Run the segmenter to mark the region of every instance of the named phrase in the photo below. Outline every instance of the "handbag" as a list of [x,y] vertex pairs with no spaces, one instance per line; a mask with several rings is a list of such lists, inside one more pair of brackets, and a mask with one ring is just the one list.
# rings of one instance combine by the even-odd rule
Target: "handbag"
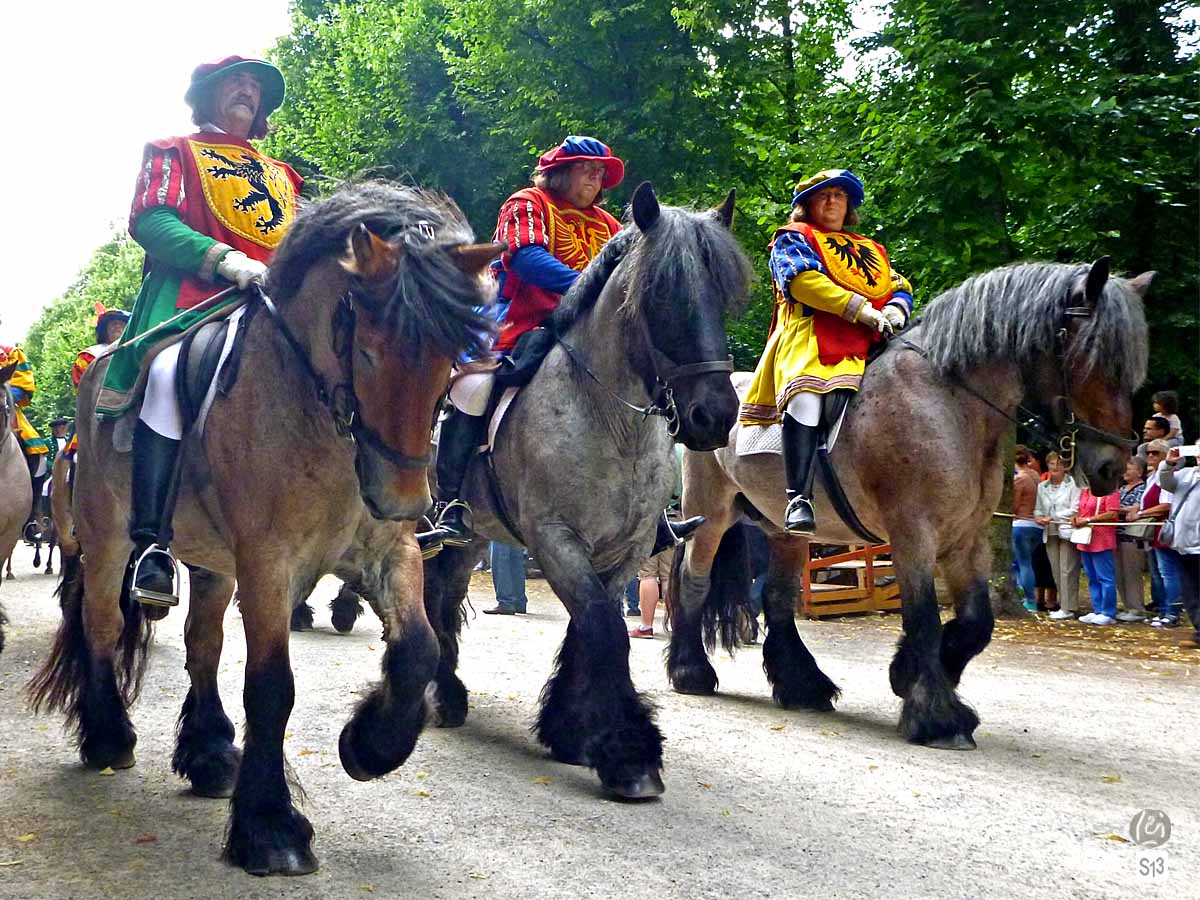
[[1087,545],[1091,543],[1093,534],[1093,530],[1091,526],[1077,527],[1072,529],[1069,539],[1072,544]]
[[1155,537],[1156,529],[1160,527],[1158,524],[1137,522],[1124,526],[1123,530],[1126,535],[1136,540],[1149,541]]

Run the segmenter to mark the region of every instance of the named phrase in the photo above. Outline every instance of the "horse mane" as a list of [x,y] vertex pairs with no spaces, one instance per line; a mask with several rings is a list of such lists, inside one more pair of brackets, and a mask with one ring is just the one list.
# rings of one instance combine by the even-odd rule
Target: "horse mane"
[[[405,244],[392,294],[383,304],[379,318],[409,345],[428,345],[442,355],[456,357],[462,351],[480,355],[489,348],[493,324],[478,311],[490,301],[482,279],[466,278],[444,251],[447,246],[473,242],[474,235],[463,213],[451,198],[437,192],[379,181],[366,181],[344,185],[328,198],[303,207],[272,259],[267,287],[281,304],[296,296],[311,267],[327,256],[345,254],[350,230],[363,223],[372,233],[391,242],[401,241]],[[432,228],[433,239],[425,237]]]
[[[661,206],[658,222],[645,234],[632,222],[632,212],[627,212],[622,230],[608,241],[564,296],[550,322],[560,335],[590,312],[618,264],[629,259],[628,283],[630,287],[621,309],[625,314],[636,314],[657,297],[697,297],[711,290],[724,302],[731,297],[744,298],[753,275],[752,267],[732,232],[708,212],[697,212],[688,208]],[[737,314],[741,310],[725,308],[725,312]]]
[[[1012,360],[1023,368],[1035,366],[1039,359],[1056,351],[1056,343],[1075,284],[1091,269],[1089,265],[1050,263],[1015,264],[984,272],[939,295],[923,310],[919,319],[929,360],[940,375],[948,378],[996,359]],[[1138,388],[1145,379],[1148,353],[1147,329],[1141,298],[1120,278],[1109,278],[1091,316],[1084,320],[1063,364],[1081,381],[1099,373],[1128,393]]]

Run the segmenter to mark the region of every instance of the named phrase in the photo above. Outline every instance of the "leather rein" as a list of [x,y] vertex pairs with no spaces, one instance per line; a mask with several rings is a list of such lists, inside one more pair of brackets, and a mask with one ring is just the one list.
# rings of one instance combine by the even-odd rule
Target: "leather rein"
[[[1066,357],[1069,333],[1064,323],[1058,329],[1055,336],[1055,355],[1058,363],[1063,392],[1052,400],[1054,422],[1046,415],[1019,404],[1016,411],[1018,415],[1009,414],[975,389],[961,381],[955,381],[956,385],[1011,422],[1029,431],[1044,445],[1057,447],[1066,470],[1070,471],[1074,465],[1079,433],[1130,452],[1137,447],[1138,442],[1098,427],[1076,417],[1070,401],[1071,383]],[[1076,306],[1064,309],[1064,318],[1090,318],[1093,314],[1092,307]],[[898,342],[927,359],[927,350],[902,337],[897,337]]]
[[338,435],[356,444],[367,446],[400,469],[424,469],[432,462],[432,451],[416,456],[399,450],[386,443],[376,430],[364,421],[354,386],[353,345],[357,320],[355,294],[352,287],[341,297],[333,316],[332,327],[333,334],[332,349],[339,362],[341,380],[330,387],[324,376],[315,369],[306,350],[286,323],[278,309],[259,284],[250,287],[301,364],[302,369],[314,386],[318,399],[330,412]]

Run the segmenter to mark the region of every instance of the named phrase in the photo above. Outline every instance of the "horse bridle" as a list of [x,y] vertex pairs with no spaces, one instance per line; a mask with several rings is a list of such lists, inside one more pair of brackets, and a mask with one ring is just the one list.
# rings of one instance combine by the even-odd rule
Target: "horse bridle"
[[300,361],[302,368],[314,386],[318,399],[330,412],[338,435],[371,448],[395,466],[404,469],[425,469],[432,462],[432,451],[416,456],[396,449],[383,440],[375,429],[364,421],[354,385],[353,345],[357,319],[354,289],[348,289],[339,300],[332,319],[332,349],[339,362],[342,379],[331,388],[312,364],[308,352],[289,328],[275,305],[260,285],[254,284],[252,288],[270,318]]
[[[1064,323],[1060,325],[1055,334],[1055,353],[1063,393],[1056,396],[1051,402],[1053,422],[1046,415],[1019,404],[1017,408],[1019,417],[1009,414],[972,387],[961,381],[955,381],[956,385],[975,397],[1000,415],[1033,434],[1044,445],[1057,447],[1066,470],[1070,471],[1074,465],[1079,433],[1084,433],[1099,441],[1129,451],[1135,449],[1139,441],[1129,439],[1093,425],[1075,415],[1070,399],[1071,389],[1070,368],[1067,361],[1067,347],[1070,336],[1065,320],[1071,318],[1089,318],[1094,314],[1090,306],[1068,306],[1063,313]],[[928,358],[928,352],[904,337],[895,339],[923,357]]]
[[560,336],[556,338],[573,363],[580,367],[590,378],[620,404],[642,415],[643,419],[652,416],[664,417],[668,433],[672,438],[677,437],[681,426],[681,421],[674,395],[673,383],[681,379],[716,372],[731,373],[735,370],[731,355],[721,360],[707,360],[679,365],[659,350],[654,343],[643,315],[636,316],[640,326],[639,330],[648,353],[654,376],[654,388],[650,391],[652,402],[645,406],[640,406],[624,399],[600,378],[595,373],[586,363],[577,349]]

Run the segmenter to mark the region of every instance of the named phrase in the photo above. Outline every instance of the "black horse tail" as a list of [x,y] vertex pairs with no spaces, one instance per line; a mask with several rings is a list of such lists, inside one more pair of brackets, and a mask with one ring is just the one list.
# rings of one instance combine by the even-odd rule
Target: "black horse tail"
[[[722,647],[731,654],[739,644],[739,618],[741,613],[753,617],[750,600],[751,570],[748,542],[744,526],[736,525],[724,533],[712,563],[710,586],[701,609],[700,622],[705,649],[711,654],[719,640]],[[668,613],[673,624],[679,615],[678,600],[684,550],[683,545],[679,545],[675,550],[668,593]]]
[[[31,679],[26,689],[34,712],[62,711],[69,727],[79,730],[84,691],[91,673],[91,654],[87,643],[83,618],[85,584],[82,557],[79,552],[62,557],[61,577],[57,590],[62,618],[49,658]],[[140,692],[153,633],[152,624],[143,612],[142,606],[130,597],[127,578],[119,600],[124,621],[116,649],[115,671],[119,694],[126,707],[136,700]]]

